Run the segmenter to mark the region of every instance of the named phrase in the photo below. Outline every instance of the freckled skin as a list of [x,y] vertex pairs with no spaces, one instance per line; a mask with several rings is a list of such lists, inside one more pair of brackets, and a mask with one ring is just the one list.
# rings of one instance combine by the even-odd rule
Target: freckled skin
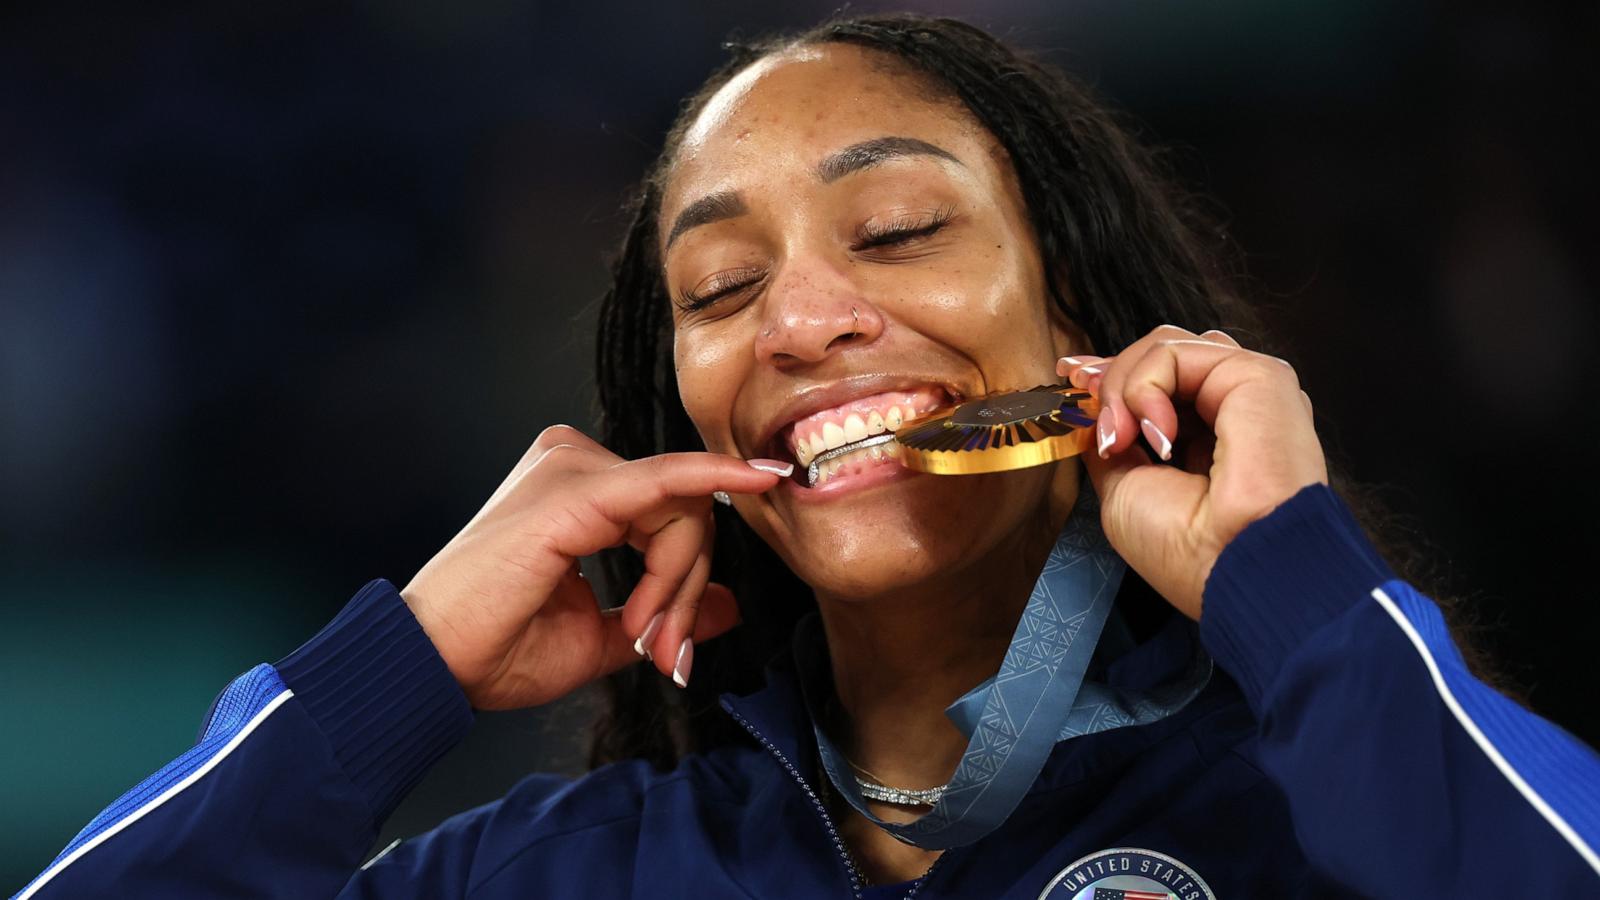
[[[705,293],[729,272],[759,274],[759,284],[694,313],[674,308],[674,349],[680,395],[708,450],[747,457],[763,454],[760,430],[795,389],[868,373],[912,374],[952,383],[968,395],[1054,382],[1057,357],[1088,350],[1088,342],[1047,300],[1043,265],[1010,164],[993,138],[953,101],[932,101],[917,79],[891,74],[871,52],[840,44],[762,60],[720,90],[689,130],[666,184],[662,207],[663,232],[685,206],[714,191],[737,190],[749,212],[688,230],[665,253],[665,281],[671,294]],[[794,504],[780,491],[735,499],[739,513],[820,596],[864,598],[896,593],[1009,558],[1039,537],[1042,522],[1058,523],[1077,491],[1078,462],[983,476],[916,476],[815,504]],[[886,136],[913,137],[947,149],[962,165],[925,155],[892,160],[825,184],[813,174],[818,161],[853,143]],[[947,206],[955,215],[942,230],[902,246],[855,250],[862,223],[885,225],[901,217],[924,220]]]

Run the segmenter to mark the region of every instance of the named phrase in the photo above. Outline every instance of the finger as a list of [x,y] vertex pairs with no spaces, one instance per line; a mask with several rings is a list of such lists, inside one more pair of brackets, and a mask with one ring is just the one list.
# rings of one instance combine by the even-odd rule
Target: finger
[[577,428],[564,424],[558,424],[544,428],[524,455],[524,460],[536,461],[537,457],[552,447],[563,444],[570,444],[604,454],[614,455],[601,444]]
[[1076,368],[1066,378],[1075,388],[1082,388],[1092,392],[1110,370],[1110,365],[1117,361],[1117,357],[1107,357],[1107,359],[1094,360],[1091,364]]
[[1198,335],[1200,338],[1220,343],[1224,343],[1242,349],[1242,345],[1236,340],[1225,332],[1219,329],[1212,329]]
[[1209,473],[1215,463],[1216,435],[1191,407],[1180,406],[1177,430],[1186,437],[1174,443],[1173,458],[1177,467],[1186,472],[1197,473]]
[[[733,593],[726,587],[715,582],[707,584],[699,602],[700,609],[693,636],[697,645],[726,633],[742,620]],[[622,621],[623,607],[600,610],[603,640],[601,662],[596,677],[604,676],[641,661],[641,657],[634,651],[634,638],[626,629]]]
[[[536,470],[541,470],[541,475],[552,475],[551,469],[587,471],[620,461],[619,457],[579,430],[568,425],[558,424],[544,429],[490,497],[487,507],[511,493]],[[552,457],[552,451],[561,450]]]
[[1180,384],[1180,353],[1191,379],[1203,379],[1213,367],[1227,357],[1247,353],[1232,343],[1178,339],[1156,343],[1128,370],[1122,374],[1121,398],[1140,435],[1144,437],[1157,458],[1166,461],[1172,460],[1174,443],[1179,439],[1180,417],[1172,398],[1190,399],[1198,390],[1198,383],[1191,385]]
[[701,554],[679,588],[666,610],[663,625],[652,649],[654,663],[658,671],[672,678],[679,687],[686,687],[692,664],[694,642],[691,636],[698,618],[700,603],[709,579],[710,558],[709,550]]
[[1130,344],[1115,356],[1098,366],[1086,367],[1098,370],[1093,372],[1080,372],[1073,383],[1094,393],[1103,403],[1098,437],[1102,457],[1131,445],[1130,427],[1118,424],[1127,416],[1120,408],[1120,401],[1117,397],[1120,380],[1116,373],[1136,363],[1157,342],[1176,339],[1199,340],[1193,333],[1174,325],[1164,324]]
[[[1083,453],[1081,458],[1101,506],[1102,528],[1108,524],[1125,521],[1127,517],[1119,513],[1115,506],[1124,498],[1119,486],[1129,473],[1153,464],[1142,454],[1120,454],[1101,459],[1096,453]],[[1113,537],[1114,528],[1107,531],[1107,538],[1113,540],[1120,538],[1120,534]]]
[[1148,431],[1141,420],[1148,420],[1161,435],[1149,435],[1152,445],[1161,445],[1161,436],[1176,442],[1179,423],[1173,398],[1190,403],[1206,425],[1214,425],[1223,397],[1243,382],[1253,380],[1281,386],[1284,397],[1293,396],[1299,387],[1292,368],[1281,366],[1279,359],[1213,342],[1176,340],[1157,343],[1135,365],[1109,373],[1102,385],[1102,407],[1113,410],[1111,424],[1118,436],[1109,454],[1131,445],[1134,434]]
[[[1212,341],[1226,344],[1243,349],[1247,349],[1231,336],[1217,328],[1202,333],[1200,337]],[[1293,369],[1292,364],[1281,358],[1262,353],[1261,355],[1282,365]]]
[[1201,379],[1224,357],[1246,352],[1227,345],[1195,339],[1191,341],[1163,342],[1150,347],[1133,363],[1108,373],[1100,385],[1102,439],[1109,431],[1109,442],[1100,454],[1104,459],[1133,445],[1141,435],[1147,439],[1156,456],[1164,460],[1170,459],[1172,444],[1178,437],[1178,416],[1172,397],[1192,398],[1197,385],[1180,385],[1178,352],[1181,347],[1190,377]]
[[621,463],[609,468],[604,479],[596,479],[589,500],[599,512],[616,522],[632,522],[676,499],[687,498],[709,498],[714,491],[747,494],[760,493],[770,489],[793,471],[792,463],[780,474],[754,468],[750,463],[727,455],[703,452],[684,452],[657,455]]
[[536,467],[548,457],[552,451],[561,448],[577,451],[573,456],[606,464],[618,462],[620,458],[592,438],[572,426],[559,424],[543,429],[515,467],[507,480],[510,481]]
[[1138,364],[1155,345],[1176,342],[1191,343],[1215,348],[1223,345],[1202,340],[1191,332],[1173,325],[1163,325],[1131,344],[1103,367],[1103,371],[1092,373],[1081,371],[1074,383],[1087,389],[1097,397],[1102,407],[1097,423],[1096,443],[1098,456],[1106,458],[1135,444],[1141,429],[1140,417],[1129,413],[1122,397],[1122,388],[1129,370]]
[[653,640],[659,640],[662,627],[651,625],[655,616],[666,611],[686,577],[695,566],[704,549],[708,517],[702,512],[697,515],[684,515],[669,521],[649,537],[644,553],[644,572],[624,604],[623,623],[628,632],[638,637],[653,627]]
[[727,586],[709,581],[700,599],[699,614],[696,620],[693,638],[696,644],[701,644],[725,633],[742,622],[742,617],[735,595]]
[[665,610],[662,624],[649,652],[659,671],[671,677],[681,687],[686,686],[689,669],[687,662],[692,660],[692,635],[697,623],[700,603],[709,581],[715,534],[715,521],[709,510],[703,516],[700,548],[692,566],[683,578]]
[[1091,355],[1078,355],[1076,356],[1068,356],[1059,358],[1056,363],[1056,372],[1059,377],[1068,378],[1074,370],[1086,365],[1092,365],[1102,360],[1103,357]]
[[[703,452],[686,452],[653,456],[604,467],[578,480],[568,479],[561,490],[561,498],[553,504],[554,513],[533,524],[539,538],[564,556],[585,556],[615,545],[636,528],[652,534],[672,519],[684,514],[684,507],[673,502],[694,499],[702,510],[711,508],[710,494],[717,489],[733,493],[758,493],[773,488],[781,478],[778,474],[753,468],[751,464],[729,456]],[[793,473],[791,463],[785,472]]]

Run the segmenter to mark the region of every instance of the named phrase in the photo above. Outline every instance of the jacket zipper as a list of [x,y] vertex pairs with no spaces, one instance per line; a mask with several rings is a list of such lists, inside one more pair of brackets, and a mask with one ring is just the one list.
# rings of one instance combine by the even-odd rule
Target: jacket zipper
[[920,878],[917,879],[910,889],[901,900],[911,900],[919,893],[921,888],[926,884],[939,864],[951,850],[947,849],[938,856]]
[[[843,865],[850,879],[852,898],[860,900],[863,880],[834,823],[818,795],[791,761],[741,715],[730,710],[730,714],[764,747],[778,759],[809,798],[823,823]],[[908,898],[917,891],[914,887]]]

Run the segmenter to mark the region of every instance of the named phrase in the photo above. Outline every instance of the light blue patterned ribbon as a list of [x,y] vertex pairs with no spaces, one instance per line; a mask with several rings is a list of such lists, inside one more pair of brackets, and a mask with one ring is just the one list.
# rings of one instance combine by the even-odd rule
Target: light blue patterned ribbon
[[850,765],[821,728],[817,684],[830,676],[816,669],[826,661],[826,652],[806,652],[824,643],[817,617],[805,620],[796,636],[802,686],[811,712],[823,767],[835,788],[861,814],[906,843],[926,849],[940,849],[972,843],[999,826],[1027,793],[1057,742],[1085,734],[1156,721],[1178,711],[1198,694],[1210,678],[1213,663],[1195,640],[1190,663],[1174,681],[1144,692],[1083,680],[1127,567],[1102,534],[1097,498],[1087,477],[1081,479],[1078,499],[1037,580],[997,674],[952,703],[945,712],[970,740],[952,779],[930,812],[909,823],[884,822],[867,809]]

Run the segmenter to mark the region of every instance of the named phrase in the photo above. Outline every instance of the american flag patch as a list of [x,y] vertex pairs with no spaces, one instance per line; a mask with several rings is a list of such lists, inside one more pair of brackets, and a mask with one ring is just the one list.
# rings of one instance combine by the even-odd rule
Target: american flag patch
[[1135,890],[1096,888],[1092,900],[1170,900],[1171,895],[1165,892],[1155,892]]

